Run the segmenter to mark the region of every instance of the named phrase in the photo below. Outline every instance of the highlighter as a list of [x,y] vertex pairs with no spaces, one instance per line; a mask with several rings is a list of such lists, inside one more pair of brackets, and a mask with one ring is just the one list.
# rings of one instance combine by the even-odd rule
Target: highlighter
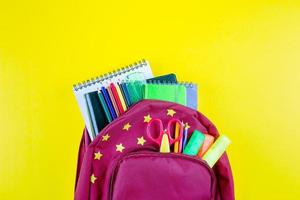
[[211,167],[215,166],[214,165],[217,161],[222,155],[225,151],[227,147],[230,143],[230,139],[223,135],[220,135],[215,142],[204,155],[203,158],[208,164]]
[[205,135],[204,133],[205,137],[203,144],[200,149],[197,156],[202,157],[213,143],[214,141],[214,137],[210,135],[206,134]]
[[197,130],[195,130],[189,140],[189,141],[185,147],[183,151],[183,154],[192,155],[192,156],[197,154],[203,143],[205,138],[204,134]]
[[170,146],[168,137],[166,133],[164,133],[162,137],[160,148],[160,152],[163,153],[169,153],[170,151]]

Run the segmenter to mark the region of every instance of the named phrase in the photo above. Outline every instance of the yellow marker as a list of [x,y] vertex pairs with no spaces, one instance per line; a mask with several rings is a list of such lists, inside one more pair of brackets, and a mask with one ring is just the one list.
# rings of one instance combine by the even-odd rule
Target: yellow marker
[[[179,153],[179,141],[176,141],[174,144],[174,153]],[[175,130],[175,138],[178,138],[179,136],[179,128],[180,128],[178,123],[176,123]]]
[[125,101],[122,93],[118,84],[115,84],[116,89],[121,102],[121,104],[123,108],[124,111],[128,110],[127,109]]
[[168,136],[165,132],[162,137],[160,148],[160,152],[163,153],[169,153],[170,151],[170,146]]

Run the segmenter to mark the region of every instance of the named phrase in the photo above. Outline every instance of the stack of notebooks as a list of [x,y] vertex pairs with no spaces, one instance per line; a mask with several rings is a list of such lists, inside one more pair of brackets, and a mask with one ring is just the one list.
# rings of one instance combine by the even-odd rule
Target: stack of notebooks
[[197,90],[197,85],[192,83],[178,83],[177,78],[175,74],[171,74],[155,77],[153,75],[149,63],[145,60],[141,60],[141,61],[107,74],[77,84],[73,86],[73,90],[80,108],[87,130],[92,141],[104,127],[124,113],[134,104],[143,99],[154,99],[175,102],[197,110],[197,101],[198,97]]

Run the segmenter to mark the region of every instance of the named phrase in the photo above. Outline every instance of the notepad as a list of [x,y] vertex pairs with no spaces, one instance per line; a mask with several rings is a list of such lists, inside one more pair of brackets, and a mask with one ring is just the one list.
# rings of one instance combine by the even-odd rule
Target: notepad
[[152,99],[168,101],[178,103],[184,105],[186,105],[186,87],[180,84],[155,84],[151,83],[153,84],[145,84],[144,94],[144,98],[147,99]]
[[[122,68],[113,72],[106,74],[100,76],[74,85],[73,90],[85,122],[85,124],[92,141],[96,135],[93,135],[92,124],[85,96],[85,94],[92,92],[98,91],[102,86],[106,87],[111,83],[116,83],[121,82],[125,80],[145,80],[153,77],[152,71],[149,64],[146,60],[141,60],[134,64],[124,68]],[[105,116],[104,110],[101,116]]]

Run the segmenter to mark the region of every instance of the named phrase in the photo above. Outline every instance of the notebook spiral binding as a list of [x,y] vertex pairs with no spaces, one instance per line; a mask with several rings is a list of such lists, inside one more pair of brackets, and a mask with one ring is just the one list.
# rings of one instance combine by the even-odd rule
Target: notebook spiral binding
[[147,65],[147,61],[144,59],[141,60],[127,66],[123,67],[120,68],[112,71],[100,76],[97,76],[93,78],[83,81],[73,85],[73,90],[77,91],[83,88],[88,87],[91,85],[99,83],[112,78],[119,75],[127,72],[132,71],[139,68],[144,66]]
[[173,85],[182,85],[188,87],[192,87],[197,86],[197,84],[192,82],[178,82],[176,83],[168,81],[150,80],[152,81],[148,81],[147,83],[150,84],[158,84]]

